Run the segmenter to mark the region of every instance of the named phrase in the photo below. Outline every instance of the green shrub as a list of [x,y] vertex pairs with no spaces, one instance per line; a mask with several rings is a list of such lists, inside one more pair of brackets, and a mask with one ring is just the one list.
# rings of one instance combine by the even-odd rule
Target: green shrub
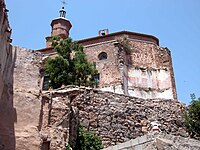
[[194,95],[192,95],[193,97],[192,96],[192,101],[190,102],[189,109],[185,112],[184,116],[185,120],[185,125],[187,129],[188,133],[189,132],[191,137],[194,137],[199,138],[200,136],[200,99],[199,97],[196,101],[195,99],[196,99]]
[[83,46],[77,43],[78,42],[73,42],[71,38],[66,39],[62,39],[59,37],[53,37],[52,40],[52,46],[57,53],[59,55],[54,58],[48,58],[45,67],[45,73],[48,74],[50,79],[49,86],[55,89],[60,87],[63,85],[76,85],[81,86],[79,85],[88,86],[96,86],[97,82],[94,77],[97,73],[97,71],[95,68],[95,64],[93,63],[88,62],[86,58],[86,55],[83,50]]
[[69,144],[66,145],[66,150],[71,150],[71,148]]
[[93,132],[84,130],[85,129],[81,126],[79,126],[78,133],[77,143],[75,149],[76,150],[99,150],[103,149],[102,141],[101,140],[99,136],[98,136],[94,133]]

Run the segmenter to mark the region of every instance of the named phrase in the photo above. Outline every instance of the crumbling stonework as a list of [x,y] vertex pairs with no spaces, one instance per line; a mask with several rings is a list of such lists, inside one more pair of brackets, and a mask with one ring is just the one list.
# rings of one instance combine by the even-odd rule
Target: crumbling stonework
[[15,110],[13,106],[13,71],[15,59],[15,53],[16,52],[12,51],[10,43],[11,43],[11,27],[10,29],[8,18],[6,6],[4,0],[0,0],[0,149],[2,150],[6,149],[7,150],[11,150],[15,149],[15,140],[14,123],[16,120],[16,114]]
[[[182,116],[182,112],[185,107],[181,103],[170,99],[166,100],[160,99],[141,99],[118,94],[91,89],[85,88],[64,88],[56,90],[45,92],[42,97],[43,103],[41,112],[44,116],[40,119],[42,124],[41,127],[41,133],[43,132],[47,135],[50,142],[50,149],[57,149],[63,147],[62,143],[67,143],[70,138],[70,130],[76,129],[77,120],[72,121],[71,118],[78,118],[78,120],[85,128],[90,129],[96,132],[102,139],[105,147],[113,145],[127,141],[143,135],[150,131],[150,123],[153,121],[157,121],[161,124],[160,129],[163,132],[175,135],[188,136],[183,126]],[[64,136],[65,134],[65,138],[61,139],[52,134],[52,130],[57,130],[59,129]]]

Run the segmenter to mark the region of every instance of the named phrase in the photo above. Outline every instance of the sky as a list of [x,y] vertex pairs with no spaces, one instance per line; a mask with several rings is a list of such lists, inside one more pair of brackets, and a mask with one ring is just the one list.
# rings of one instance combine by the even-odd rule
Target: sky
[[[191,93],[195,93],[196,97],[200,97],[200,45],[200,0],[122,0],[67,0],[65,7],[67,11],[67,19],[69,19],[72,25],[72,29],[70,31],[70,37],[76,40],[97,36],[98,30],[108,28],[110,33],[121,31],[129,31],[153,35],[157,37],[160,41],[160,47],[168,47],[171,51],[172,58],[178,96],[179,101],[187,104],[191,101],[190,96]],[[45,37],[50,35],[51,29],[50,25],[51,21],[59,16],[58,12],[62,6],[61,0],[5,0],[9,11],[9,19],[12,30],[12,37],[13,41],[12,44],[35,50],[40,49],[45,47]]]

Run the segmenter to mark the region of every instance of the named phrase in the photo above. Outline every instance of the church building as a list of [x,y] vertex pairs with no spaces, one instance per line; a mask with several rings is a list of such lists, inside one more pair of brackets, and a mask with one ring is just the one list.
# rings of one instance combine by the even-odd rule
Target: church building
[[[177,95],[176,90],[175,81],[170,50],[159,46],[159,39],[154,36],[145,34],[138,33],[127,31],[121,31],[113,33],[109,33],[109,29],[98,30],[98,35],[94,37],[84,39],[77,41],[84,46],[84,51],[86,54],[89,62],[95,62],[98,73],[96,77],[99,83],[99,88],[104,91],[108,91],[126,95],[136,97],[147,99],[163,98],[164,99],[177,99]],[[50,36],[46,37],[46,48],[41,49],[39,50],[45,57],[55,55],[56,53],[51,46],[51,37],[55,36],[59,36],[64,39],[69,37],[69,33],[72,25],[68,19],[66,19],[66,12],[63,7],[60,11],[60,16],[51,22],[52,31]]]

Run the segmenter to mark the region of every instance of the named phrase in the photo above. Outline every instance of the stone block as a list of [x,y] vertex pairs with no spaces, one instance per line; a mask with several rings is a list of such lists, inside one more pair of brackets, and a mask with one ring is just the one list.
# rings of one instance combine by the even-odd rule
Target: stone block
[[136,145],[134,148],[134,150],[143,150],[142,145]]
[[147,142],[147,136],[145,135],[137,138],[138,139],[138,143],[141,144]]
[[132,147],[133,146],[138,145],[139,141],[138,143],[138,139],[132,139],[131,142]]
[[131,141],[132,140],[125,142],[118,145],[118,148],[119,150],[124,149],[130,147],[131,147],[132,144]]
[[112,147],[112,150],[119,150],[118,145],[116,145]]

